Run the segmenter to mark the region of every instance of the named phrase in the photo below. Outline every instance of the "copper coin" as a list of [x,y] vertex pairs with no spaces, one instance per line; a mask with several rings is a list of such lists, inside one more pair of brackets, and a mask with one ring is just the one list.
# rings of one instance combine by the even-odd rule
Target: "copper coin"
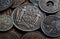
[[8,32],[6,33],[0,33],[0,39],[18,39],[18,37],[16,33],[12,32]]
[[12,5],[12,0],[0,0],[0,11],[2,11],[8,8]]
[[15,28],[16,26],[19,30],[26,31],[33,31],[39,29],[41,25],[42,20],[44,19],[44,14],[38,9],[39,8],[31,4],[25,4],[23,5],[22,5],[17,8],[13,11],[12,18],[14,21],[14,22]]
[[40,0],[39,5],[39,6],[41,9],[43,11],[47,13],[54,13],[60,10],[60,0]]
[[46,39],[44,35],[41,33],[35,32],[31,32],[29,33],[25,33],[27,34],[23,35],[21,39]]
[[0,31],[7,31],[13,27],[13,21],[11,17],[12,16],[6,15],[0,15]]
[[42,30],[44,34],[50,37],[55,37],[60,36],[60,18],[54,15],[49,15],[51,16],[47,16],[43,22],[42,26],[41,27]]
[[13,0],[13,3],[12,8],[16,8],[17,7],[25,1],[26,0]]

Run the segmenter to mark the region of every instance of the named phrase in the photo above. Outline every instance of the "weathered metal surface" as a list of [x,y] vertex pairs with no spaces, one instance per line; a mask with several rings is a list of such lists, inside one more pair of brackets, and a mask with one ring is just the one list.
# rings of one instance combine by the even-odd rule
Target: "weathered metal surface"
[[41,9],[43,11],[47,13],[54,13],[60,10],[60,0],[40,0],[39,5],[39,6]]
[[34,32],[28,32],[30,33],[25,33],[27,34],[23,35],[21,39],[46,39],[44,35],[42,33]]
[[6,31],[12,28],[13,26],[13,21],[10,16],[6,15],[0,15],[0,31]]
[[51,37],[55,37],[60,36],[60,18],[56,16],[52,15],[51,16],[47,16],[43,22],[43,26],[42,24],[41,28],[44,34]]
[[39,8],[35,6],[30,4],[26,4],[21,6],[20,6],[13,11],[12,18],[14,21],[14,25],[19,29],[25,31],[33,31],[39,29],[41,25],[41,21],[45,18],[44,17],[43,13],[38,9]]
[[12,0],[0,0],[0,11],[6,10],[8,8],[12,5]]

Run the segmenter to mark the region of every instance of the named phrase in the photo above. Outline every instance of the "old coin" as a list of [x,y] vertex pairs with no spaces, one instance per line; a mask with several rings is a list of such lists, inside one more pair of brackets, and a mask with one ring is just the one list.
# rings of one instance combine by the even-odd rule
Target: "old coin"
[[39,5],[39,6],[41,9],[43,11],[47,13],[54,13],[60,10],[60,0],[40,0]]
[[35,5],[38,6],[39,2],[39,0],[28,0],[31,2]]
[[34,32],[30,32],[28,33],[24,35],[23,35],[21,39],[46,39],[44,35],[42,33]]
[[13,0],[13,3],[12,8],[16,8],[17,7],[25,1],[26,0]]
[[0,31],[6,31],[12,28],[13,24],[13,22],[11,18],[11,16],[5,15],[0,15]]
[[2,11],[8,8],[12,5],[12,0],[0,0],[0,11]]
[[54,15],[49,15],[51,16],[47,16],[43,22],[42,26],[41,27],[42,30],[44,34],[51,37],[55,37],[60,36],[60,18]]
[[13,32],[9,32],[5,33],[0,33],[0,39],[19,39],[17,34]]
[[14,22],[15,28],[16,26],[19,30],[26,31],[33,31],[39,29],[41,25],[42,20],[44,19],[44,14],[38,9],[39,8],[31,4],[25,4],[23,5],[22,5],[17,8],[13,11],[12,18],[14,21]]

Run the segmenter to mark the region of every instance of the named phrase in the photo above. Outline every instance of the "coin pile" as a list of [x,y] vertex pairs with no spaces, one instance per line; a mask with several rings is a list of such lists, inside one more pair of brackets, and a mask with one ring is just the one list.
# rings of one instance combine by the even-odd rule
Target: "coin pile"
[[[5,39],[3,38],[7,39],[46,39],[47,35],[49,37],[56,37],[60,36],[60,0],[0,0],[0,32],[3,32],[3,35],[0,36],[0,39]],[[18,32],[22,34],[21,38],[19,37],[21,36],[15,35],[14,29],[17,33]],[[7,33],[10,32],[11,29],[11,32],[14,34],[12,35],[11,33]],[[5,37],[8,36],[9,35],[9,37]],[[38,31],[40,32],[35,32]],[[44,33],[41,33],[42,32]],[[7,34],[4,34],[5,33]]]

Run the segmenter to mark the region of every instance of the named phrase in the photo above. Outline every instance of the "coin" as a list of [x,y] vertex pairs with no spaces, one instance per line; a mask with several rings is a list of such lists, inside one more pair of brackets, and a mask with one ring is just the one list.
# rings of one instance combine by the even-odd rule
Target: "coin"
[[28,0],[31,2],[35,5],[38,6],[39,2],[39,0]]
[[8,32],[6,33],[0,33],[0,39],[18,39],[18,37],[16,33],[12,32]]
[[12,0],[0,0],[0,11],[2,11],[8,8],[12,5]]
[[44,14],[38,9],[39,8],[31,4],[25,4],[23,5],[22,5],[17,8],[13,11],[12,18],[14,21],[14,23],[15,27],[19,29],[19,30],[26,31],[33,31],[39,29],[41,25],[42,20],[44,19]]
[[45,35],[49,36],[50,37],[55,37],[60,36],[60,18],[54,15],[49,15],[51,16],[47,16],[44,20],[42,24],[41,29]]
[[0,15],[0,31],[7,31],[12,28],[13,24],[13,19],[12,21],[11,16],[7,15]]
[[40,9],[43,11],[47,13],[54,13],[60,10],[60,0],[40,0],[39,5]]
[[17,7],[25,1],[26,0],[13,0],[13,3],[12,8],[16,8]]
[[23,35],[21,39],[46,39],[44,35],[42,33],[34,32],[28,32],[30,33],[25,33],[27,34]]

